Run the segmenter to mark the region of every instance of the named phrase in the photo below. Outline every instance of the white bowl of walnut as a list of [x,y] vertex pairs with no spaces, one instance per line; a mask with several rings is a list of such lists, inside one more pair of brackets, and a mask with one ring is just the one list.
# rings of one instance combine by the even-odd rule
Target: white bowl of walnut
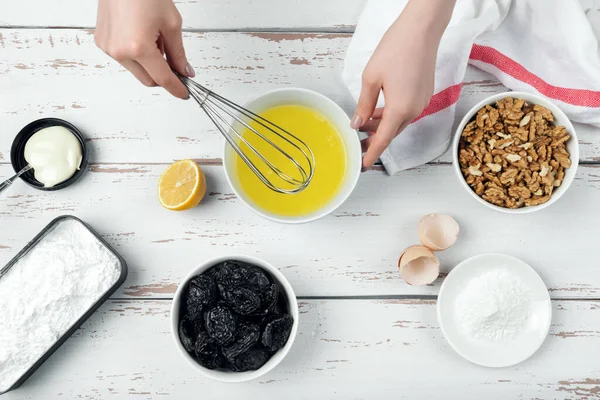
[[574,127],[564,113],[554,104],[541,96],[522,92],[507,92],[492,96],[474,106],[465,116],[459,125],[453,143],[453,164],[462,186],[479,202],[491,208],[505,213],[522,214],[540,210],[557,201],[566,191],[574,179],[579,160],[579,147]]

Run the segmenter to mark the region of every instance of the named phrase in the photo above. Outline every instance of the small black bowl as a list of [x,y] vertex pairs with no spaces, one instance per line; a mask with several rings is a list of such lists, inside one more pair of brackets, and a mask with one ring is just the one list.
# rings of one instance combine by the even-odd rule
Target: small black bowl
[[88,163],[88,155],[84,136],[75,126],[66,121],[55,118],[43,118],[30,123],[21,130],[14,139],[11,149],[11,161],[14,171],[18,172],[28,164],[24,156],[25,145],[31,136],[42,129],[54,126],[61,126],[67,129],[76,136],[80,143],[82,151],[82,160],[79,168],[72,177],[52,187],[44,187],[44,185],[35,179],[34,172],[31,170],[22,175],[21,179],[34,188],[45,191],[53,191],[62,189],[69,186],[79,179],[82,174],[86,171]]

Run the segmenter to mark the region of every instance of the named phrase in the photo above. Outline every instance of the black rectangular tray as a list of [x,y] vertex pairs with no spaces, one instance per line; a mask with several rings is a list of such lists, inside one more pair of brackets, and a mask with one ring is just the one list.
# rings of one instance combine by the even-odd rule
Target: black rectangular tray
[[33,239],[5,266],[0,271],[0,280],[4,273],[10,269],[17,261],[27,253],[59,223],[65,220],[74,220],[81,223],[85,227],[112,253],[119,259],[121,266],[121,272],[119,278],[115,284],[95,303],[75,322],[73,326],[54,343],[47,352],[38,359],[19,379],[14,385],[4,392],[0,392],[0,395],[7,393],[18,388],[59,348],[88,318],[119,288],[124,282],[127,276],[127,264],[123,257],[119,254],[97,233],[87,224],[75,216],[68,215],[64,215],[56,218],[49,224]]

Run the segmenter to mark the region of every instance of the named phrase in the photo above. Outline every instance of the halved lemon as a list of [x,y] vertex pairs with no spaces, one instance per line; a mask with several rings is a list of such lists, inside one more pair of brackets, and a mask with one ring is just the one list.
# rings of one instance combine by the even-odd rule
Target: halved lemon
[[172,164],[164,171],[159,180],[158,187],[158,193],[160,204],[167,209],[177,211],[187,210],[197,206],[205,195],[206,191],[206,181],[204,173],[194,161],[190,160],[182,160]]

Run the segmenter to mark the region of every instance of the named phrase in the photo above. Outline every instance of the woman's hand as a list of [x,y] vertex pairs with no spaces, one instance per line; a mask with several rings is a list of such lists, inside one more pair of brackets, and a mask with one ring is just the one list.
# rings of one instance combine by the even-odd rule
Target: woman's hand
[[[351,123],[352,128],[375,133],[363,141],[363,168],[370,168],[396,136],[417,117],[418,117],[428,104],[433,94],[437,51],[441,37],[450,19],[455,0],[410,0],[402,13],[385,34],[364,70],[362,78],[362,88],[356,111]],[[375,109],[379,95],[382,90],[385,100],[385,108]]]
[[162,86],[174,96],[185,99],[189,97],[188,90],[172,71],[171,67],[183,75],[190,77],[196,75],[187,60],[182,40],[182,21],[181,16],[171,0],[99,0],[95,40],[98,47],[125,67],[142,83],[147,86]]

